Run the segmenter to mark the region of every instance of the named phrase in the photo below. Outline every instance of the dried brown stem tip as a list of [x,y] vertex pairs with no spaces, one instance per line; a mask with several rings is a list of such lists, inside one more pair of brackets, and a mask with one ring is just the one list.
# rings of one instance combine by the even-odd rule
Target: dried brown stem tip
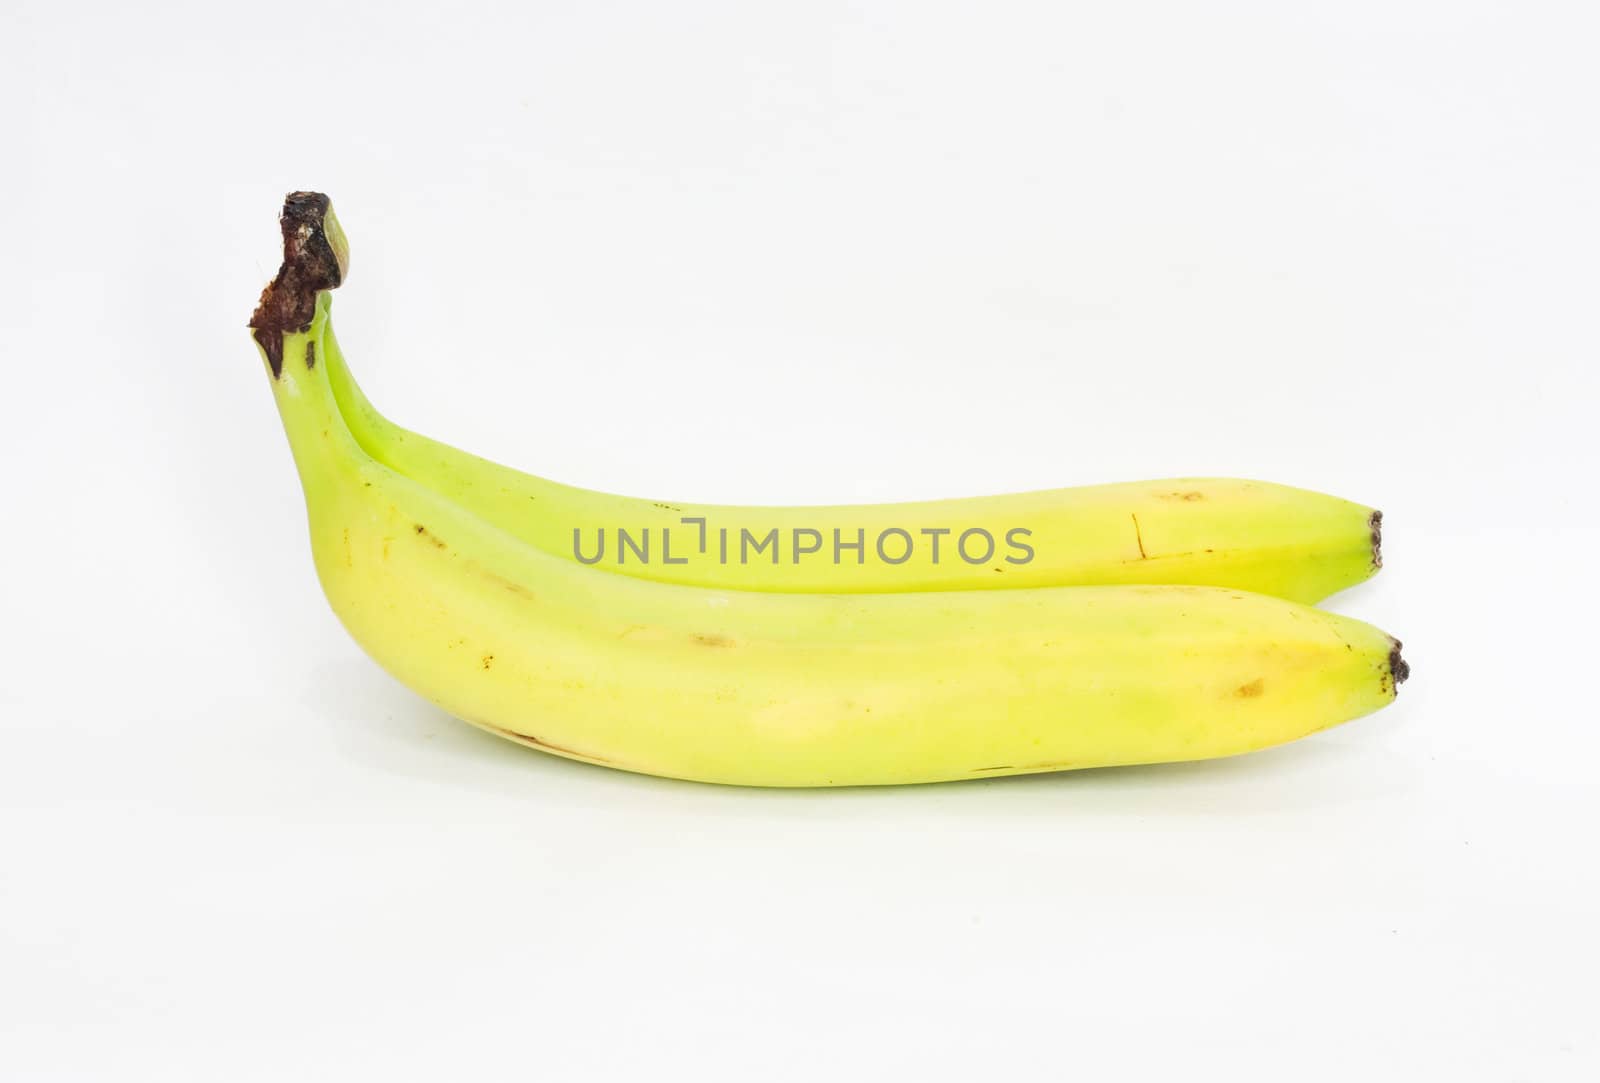
[[283,262],[274,280],[265,288],[249,325],[266,355],[275,380],[282,374],[284,334],[307,331],[315,314],[317,293],[340,286],[347,271],[349,252],[327,195],[313,192],[291,192],[286,198],[280,219],[283,241]]
[[1382,569],[1382,555],[1381,551],[1382,533],[1382,512],[1374,509],[1369,519],[1371,539],[1372,564],[1374,569]]
[[1392,646],[1388,660],[1393,686],[1397,688],[1399,684],[1404,682],[1410,676],[1410,667],[1401,656],[1402,643],[1398,640],[1392,640]]

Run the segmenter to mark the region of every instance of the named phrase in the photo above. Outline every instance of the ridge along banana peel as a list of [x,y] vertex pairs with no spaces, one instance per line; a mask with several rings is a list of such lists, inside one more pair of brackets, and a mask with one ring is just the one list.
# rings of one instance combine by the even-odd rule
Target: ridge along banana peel
[[[339,409],[358,444],[370,456],[540,550],[614,572],[666,582],[758,591],[856,593],[1160,583],[1226,586],[1311,603],[1367,579],[1381,567],[1379,511],[1322,493],[1264,482],[1225,478],[1180,478],[915,503],[804,507],[703,505],[625,497],[574,487],[502,466],[400,427],[381,414],[362,393],[330,328],[325,330],[323,356]],[[645,551],[625,549],[620,530],[646,542]]]
[[355,640],[395,677],[449,712],[501,736],[562,756],[644,773],[730,784],[804,786],[911,783],[1224,756],[1275,745],[1374,711],[1390,702],[1407,671],[1395,639],[1362,622],[1258,594],[1201,586],[1116,586],[861,595],[765,593],[673,585],[613,574],[551,555],[372,458],[353,437],[335,401],[327,367],[329,291],[344,279],[346,245],[325,196],[294,192],[283,212],[285,263],[251,319],[304,490],[315,564],[328,601]]

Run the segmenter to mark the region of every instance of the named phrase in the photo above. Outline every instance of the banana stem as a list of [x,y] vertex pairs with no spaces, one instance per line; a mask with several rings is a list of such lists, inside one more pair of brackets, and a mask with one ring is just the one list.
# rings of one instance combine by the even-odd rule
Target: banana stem
[[288,194],[280,218],[283,241],[283,261],[275,278],[264,290],[249,324],[268,361],[275,380],[282,375],[285,335],[307,332],[315,316],[317,293],[339,287],[348,270],[348,243],[332,209],[330,199],[322,193],[300,191]]

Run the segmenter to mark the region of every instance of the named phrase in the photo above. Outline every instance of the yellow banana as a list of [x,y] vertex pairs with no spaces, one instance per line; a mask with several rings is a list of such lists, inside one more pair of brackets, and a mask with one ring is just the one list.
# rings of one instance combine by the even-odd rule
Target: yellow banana
[[325,197],[296,192],[284,207],[285,263],[251,320],[305,492],[315,566],[330,604],[355,639],[397,678],[458,717],[547,752],[634,771],[722,783],[799,786],[905,783],[1222,756],[1274,745],[1376,710],[1391,701],[1406,671],[1395,640],[1359,621],[1245,591],[1193,586],[1121,586],[855,595],[764,593],[672,585],[609,573],[552,555],[374,459],[353,439],[333,395],[327,367],[329,291],[344,278],[344,243]]
[[1077,585],[1173,583],[1228,586],[1311,603],[1372,576],[1380,566],[1380,512],[1333,496],[1271,483],[1222,478],[1182,478],[917,503],[807,507],[743,507],[655,501],[581,489],[501,466],[400,427],[378,412],[362,393],[330,329],[325,342],[327,370],[343,416],[358,443],[370,456],[546,552],[640,578],[712,587],[791,592],[889,592]]

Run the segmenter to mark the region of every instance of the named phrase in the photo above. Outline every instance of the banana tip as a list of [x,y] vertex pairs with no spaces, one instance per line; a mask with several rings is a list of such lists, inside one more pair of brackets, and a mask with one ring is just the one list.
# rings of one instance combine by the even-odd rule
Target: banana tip
[[1374,570],[1382,569],[1382,554],[1381,550],[1382,536],[1382,523],[1383,515],[1381,511],[1373,510],[1369,518],[1372,561]]
[[1392,684],[1395,689],[1410,676],[1410,666],[1403,658],[1401,653],[1402,643],[1398,640],[1393,640],[1391,650],[1388,657],[1388,662]]

